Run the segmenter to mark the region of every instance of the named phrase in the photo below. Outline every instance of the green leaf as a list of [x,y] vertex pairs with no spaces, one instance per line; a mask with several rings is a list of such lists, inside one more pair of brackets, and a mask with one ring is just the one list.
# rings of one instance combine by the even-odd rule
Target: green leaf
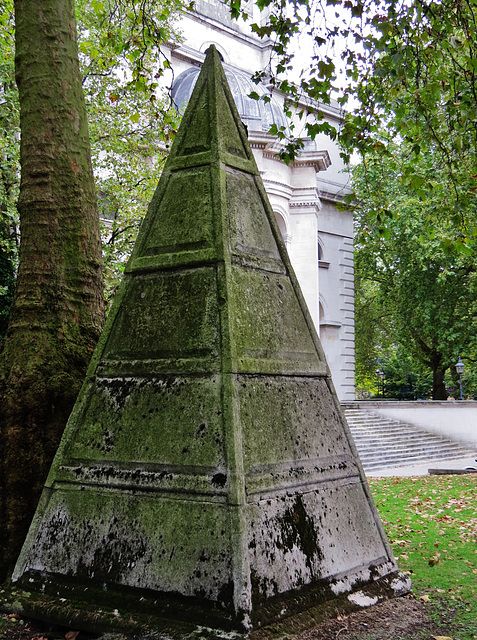
[[105,12],[105,8],[104,3],[100,0],[91,0],[91,7],[96,14],[99,15],[103,14]]

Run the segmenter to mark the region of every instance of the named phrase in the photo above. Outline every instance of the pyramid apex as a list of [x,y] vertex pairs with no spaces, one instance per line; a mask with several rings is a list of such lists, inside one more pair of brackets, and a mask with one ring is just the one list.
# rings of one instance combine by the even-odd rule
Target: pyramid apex
[[215,52],[218,56],[218,51],[215,45],[214,44],[210,44],[205,53],[206,53],[206,59],[207,57],[208,56],[212,56]]
[[251,150],[248,144],[247,135],[228,85],[219,52],[214,45],[210,45],[206,52],[206,57],[198,79],[183,116],[182,122],[164,171],[175,170],[208,164],[219,161],[226,165],[258,175],[258,170]]

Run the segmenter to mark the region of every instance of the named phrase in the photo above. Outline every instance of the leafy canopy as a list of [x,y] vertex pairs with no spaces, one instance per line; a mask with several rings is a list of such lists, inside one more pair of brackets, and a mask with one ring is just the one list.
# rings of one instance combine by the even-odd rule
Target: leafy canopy
[[93,166],[99,198],[100,214],[103,220],[103,257],[107,299],[111,298],[118,284],[141,222],[156,186],[168,149],[170,139],[175,133],[178,123],[178,118],[165,89],[160,86],[161,77],[171,67],[163,51],[164,43],[177,39],[175,28],[176,19],[183,7],[181,0],[92,0],[77,0],[79,31],[79,48],[84,77],[83,83],[89,116]]
[[[270,67],[262,71],[276,87],[286,94],[307,121],[307,134],[313,138],[320,132],[339,138],[346,160],[356,150],[363,155],[377,151],[384,157],[397,139],[408,142],[409,161],[405,176],[408,185],[417,189],[430,180],[413,170],[413,161],[431,148],[448,173],[455,196],[454,223],[462,224],[460,211],[475,200],[477,165],[474,152],[477,141],[477,0],[415,0],[411,2],[389,0],[256,0],[257,7],[265,10],[263,23],[252,26],[258,34],[272,39],[275,56],[270,59]],[[290,70],[299,63],[290,51],[291,40],[298,34],[305,34],[313,41],[314,51],[309,68],[303,71],[297,83],[289,81]],[[335,130],[310,104],[329,103],[332,95],[337,96],[338,102],[350,110],[341,129]],[[233,16],[246,15],[240,0],[229,0]],[[381,136],[384,126],[388,136]],[[302,142],[295,141],[298,150]]]

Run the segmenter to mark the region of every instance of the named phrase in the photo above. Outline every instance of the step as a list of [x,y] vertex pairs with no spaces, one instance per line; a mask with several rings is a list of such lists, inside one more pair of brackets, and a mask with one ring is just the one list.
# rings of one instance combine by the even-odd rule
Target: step
[[458,452],[464,456],[471,455],[473,450],[451,443],[419,440],[416,443],[409,440],[388,442],[384,440],[370,442],[369,440],[354,440],[355,444],[358,449],[364,451],[393,451],[398,452],[412,450],[418,451],[423,454],[429,451],[438,450]]
[[423,457],[428,457],[436,454],[441,455],[445,455],[452,454],[452,457],[467,457],[468,455],[472,455],[472,452],[459,448],[447,447],[443,445],[439,446],[420,447],[394,447],[391,449],[385,446],[375,447],[364,446],[360,447],[357,444],[357,448],[361,456],[385,456],[389,455],[397,457],[411,453],[415,455],[419,455]]
[[[454,460],[456,456],[443,454],[431,454],[425,457],[424,459],[422,455],[409,454],[399,456],[379,456],[367,458],[366,463],[369,464],[373,464],[377,463],[386,465],[387,464],[393,463],[393,466],[402,466],[412,464],[414,461],[417,464],[432,460]],[[364,463],[360,454],[360,459],[364,467]]]
[[459,442],[452,441],[434,433],[428,432],[413,425],[381,416],[361,409],[344,408],[347,421],[365,471],[366,472],[398,467],[424,464],[428,462],[475,456],[477,453]]

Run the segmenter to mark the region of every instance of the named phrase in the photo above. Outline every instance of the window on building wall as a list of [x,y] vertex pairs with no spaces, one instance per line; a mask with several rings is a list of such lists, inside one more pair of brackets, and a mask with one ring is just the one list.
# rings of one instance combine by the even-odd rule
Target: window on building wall
[[318,240],[317,242],[318,258],[319,267],[321,268],[328,269],[330,265],[329,261],[326,260],[324,254],[322,243],[322,242]]
[[280,212],[274,211],[275,218],[277,222],[280,231],[286,247],[288,251],[290,250],[291,240],[291,235],[288,230],[286,222],[284,216]]
[[277,222],[282,236],[285,242],[287,241],[287,235],[288,237],[287,231],[286,224],[282,216],[282,215],[277,212],[274,212],[275,216]]

